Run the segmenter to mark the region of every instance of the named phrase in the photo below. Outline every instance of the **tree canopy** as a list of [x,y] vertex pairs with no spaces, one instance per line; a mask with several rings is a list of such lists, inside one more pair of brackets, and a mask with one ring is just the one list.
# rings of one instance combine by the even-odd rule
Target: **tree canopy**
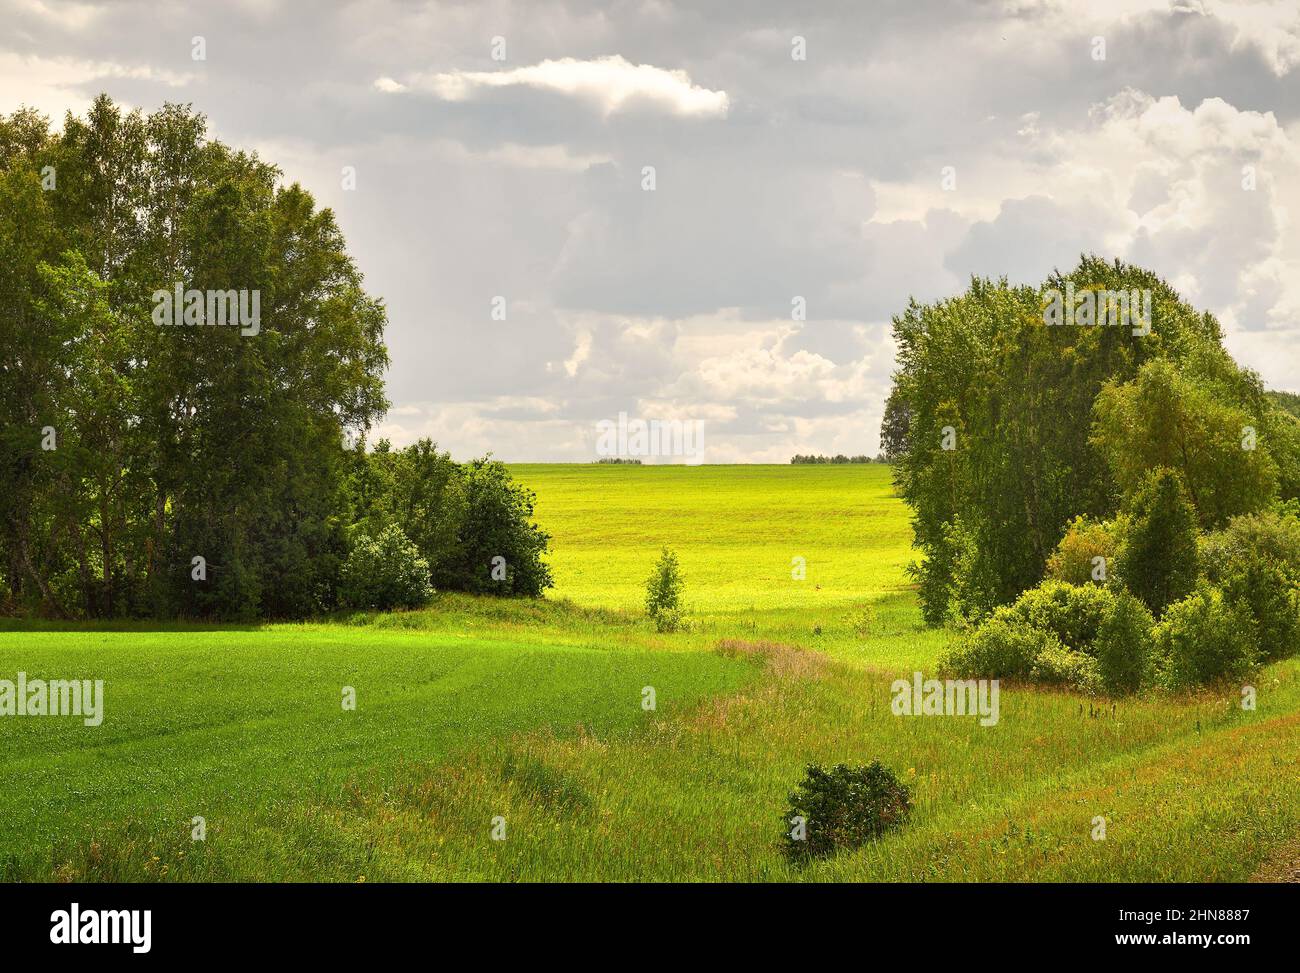
[[[1040,289],[975,278],[965,294],[929,305],[912,304],[893,321],[899,359],[881,438],[894,463],[899,490],[912,509],[915,538],[924,558],[914,568],[927,621],[937,625],[955,616],[981,617],[1036,584],[1070,523],[1076,518],[1110,519],[1153,469],[1177,470],[1203,526],[1219,526],[1233,516],[1300,493],[1300,423],[1269,398],[1255,373],[1239,368],[1223,348],[1221,328],[1213,316],[1194,310],[1154,273],[1129,265],[1085,256],[1070,274],[1053,274]],[[1046,293],[1151,292],[1150,334],[1135,327],[1050,325],[1045,320]]]

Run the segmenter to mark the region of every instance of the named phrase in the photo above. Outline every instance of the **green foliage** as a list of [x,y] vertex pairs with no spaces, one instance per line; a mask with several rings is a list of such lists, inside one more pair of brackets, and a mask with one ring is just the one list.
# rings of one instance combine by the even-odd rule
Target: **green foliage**
[[1067,649],[1056,642],[1046,646],[1041,650],[1030,671],[1030,678],[1037,683],[1075,689],[1088,693],[1095,693],[1102,688],[1103,682],[1099,669],[1098,660],[1083,653]]
[[1114,605],[1116,596],[1111,589],[1092,584],[1072,585],[1061,582],[1047,581],[1039,586],[1024,592],[1008,611],[1008,616],[1016,618],[1035,629],[1050,633],[1067,648],[1091,655],[1095,654],[1094,644],[1106,614]]
[[536,496],[514,480],[500,462],[484,459],[460,466],[426,438],[398,451],[383,439],[368,454],[363,447],[352,453],[353,471],[349,482],[353,523],[359,529],[373,533],[394,524],[410,537],[430,567],[433,583],[440,590],[456,590],[487,594],[537,596],[553,584],[549,568],[542,558],[548,551],[549,537],[532,519]]
[[[1269,450],[1267,439],[1259,441],[1260,419],[1224,395],[1221,387],[1211,379],[1181,373],[1171,362],[1162,360],[1146,363],[1131,382],[1109,382],[1096,399],[1093,442],[1104,456],[1124,494],[1138,493],[1154,470],[1164,468],[1177,470],[1203,525],[1220,525],[1235,514],[1262,509],[1278,492],[1278,467]],[[1254,448],[1243,448],[1243,434],[1248,429],[1257,431]]]
[[1171,605],[1154,631],[1155,647],[1161,683],[1170,689],[1179,690],[1218,682],[1245,678],[1258,662],[1256,623],[1244,605],[1228,601],[1219,589],[1203,581],[1188,597]]
[[1122,550],[1115,571],[1127,588],[1140,598],[1156,616],[1161,615],[1167,605],[1187,596],[1194,588],[1199,571],[1199,562],[1196,515],[1179,474],[1169,469],[1161,468],[1149,472],[1137,492],[1129,500],[1126,511],[1128,518]]
[[1097,672],[1101,687],[1110,695],[1123,695],[1137,691],[1149,682],[1152,676],[1154,645],[1153,636],[1154,618],[1143,603],[1126,589],[1114,590],[1112,602],[1104,610],[1091,653],[1096,658]]
[[1202,538],[1201,559],[1208,579],[1222,589],[1228,601],[1246,608],[1256,622],[1262,661],[1281,659],[1300,652],[1300,519],[1293,511],[1275,509],[1266,512],[1234,518],[1225,529]]
[[658,632],[672,632],[680,626],[682,615],[680,600],[683,584],[676,554],[665,546],[646,584],[645,604],[647,613],[654,623]]
[[1055,634],[1042,628],[1035,627],[1006,608],[1000,608],[988,620],[959,639],[942,659],[939,669],[957,678],[991,678],[1032,679],[1035,664],[1044,651],[1067,652],[1066,648]]
[[1289,414],[1300,420],[1300,394],[1282,391],[1270,391],[1265,394],[1270,401]]
[[1100,522],[1083,515],[1073,520],[1047,562],[1046,573],[1048,578],[1074,585],[1106,584],[1114,569],[1123,532],[1123,524],[1114,520]]
[[793,465],[820,465],[829,464],[834,465],[857,464],[865,464],[873,462],[872,458],[866,455],[848,456],[844,454],[838,454],[831,456],[816,454],[795,454],[790,461]]
[[[1140,268],[1085,256],[1069,275],[1053,274],[1044,289],[1152,291],[1152,333],[1136,336],[1126,327],[1049,327],[1043,321],[1043,290],[975,279],[963,295],[931,305],[912,304],[893,321],[898,363],[882,429],[900,493],[912,509],[914,538],[923,558],[914,570],[926,623],[937,626],[956,618],[977,619],[1040,582],[1054,551],[1056,578],[1082,583],[1081,557],[1101,535],[1090,528],[1059,547],[1070,525],[1110,520],[1153,468],[1166,465],[1184,474],[1203,523],[1214,524],[1300,490],[1300,425],[1265,396],[1256,376],[1237,367],[1222,348],[1222,333],[1215,319],[1186,305],[1164,281]],[[1256,427],[1257,449],[1242,450],[1244,426]]]
[[[512,479],[506,467],[499,462],[484,458],[472,461],[462,468],[465,505],[464,519],[458,529],[456,549],[450,558],[436,562],[434,578],[438,586],[479,593],[490,593],[538,597],[553,584],[550,569],[541,557],[548,549],[550,535],[532,521],[536,495]],[[496,562],[505,575],[501,580],[493,577],[494,558],[502,558],[504,563]]]
[[[346,549],[340,499],[345,468],[340,431],[368,427],[384,410],[385,308],[367,294],[332,214],[296,185],[283,185],[276,167],[207,138],[205,118],[186,107],[168,104],[154,114],[126,113],[101,95],[84,118],[69,116],[58,133],[31,111],[0,118],[0,341],[6,366],[0,370],[0,576],[21,606],[51,615],[250,618],[305,615],[333,606],[339,566]],[[180,284],[186,289],[259,292],[260,334],[248,337],[231,327],[159,327],[152,322],[153,295]],[[40,173],[45,164],[57,167],[57,192],[42,192]],[[207,559],[208,577],[196,582],[189,566],[196,555]],[[57,450],[40,448],[46,426],[57,434]]]
[[[854,849],[904,824],[912,808],[909,790],[890,769],[876,761],[866,766],[854,767],[839,763],[828,770],[816,765],[808,765],[804,778],[789,796],[790,805],[784,815],[783,824],[785,830],[782,847],[788,858],[798,863],[828,856],[838,851]],[[804,838],[795,838],[795,818],[803,818]]]
[[398,526],[390,525],[375,537],[365,534],[359,535],[342,567],[340,582],[341,602],[348,608],[384,611],[399,608],[411,609],[420,607],[429,601],[433,594],[428,563]]
[[1151,667],[1153,618],[1136,597],[1118,586],[1074,585],[1048,580],[1038,587],[1024,592],[1014,605],[998,608],[988,620],[964,636],[944,660],[943,667],[958,677],[1020,678],[1047,684],[1066,685],[1084,691],[1121,695],[1138,690],[1147,679]]

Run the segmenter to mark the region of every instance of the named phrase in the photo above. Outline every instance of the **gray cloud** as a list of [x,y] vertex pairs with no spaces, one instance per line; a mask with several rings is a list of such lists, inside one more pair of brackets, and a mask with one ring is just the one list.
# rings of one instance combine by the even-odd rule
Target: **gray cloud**
[[[1276,5],[1140,3],[1136,5],[908,2],[815,4],[585,0],[475,4],[370,0],[302,7],[273,0],[243,0],[220,9],[187,3],[0,0],[0,111],[27,102],[55,115],[82,108],[100,89],[142,108],[188,100],[209,116],[215,136],[259,150],[336,211],[369,287],[389,305],[392,413],[384,430],[400,441],[428,433],[460,455],[489,450],[506,459],[591,459],[594,422],[620,412],[707,419],[710,459],[785,459],[794,451],[873,452],[893,359],[887,321],[912,298],[929,301],[961,290],[971,273],[1033,282],[1088,250],[1145,262],[1225,321],[1233,351],[1279,386],[1300,366],[1300,220],[1300,149],[1300,26]],[[581,72],[616,57],[641,87],[619,101]],[[537,80],[537,66],[568,58],[575,68]],[[510,86],[482,82],[481,73],[519,72]],[[1243,165],[1258,167],[1258,189],[1240,189]],[[342,166],[357,167],[357,191],[340,189]],[[692,100],[694,90],[725,95],[726,107]],[[206,38],[207,61],[190,59],[193,36]],[[490,301],[506,297],[507,321],[491,320]],[[641,190],[642,167],[655,166],[657,190]],[[790,59],[794,36],[805,38],[807,61]],[[1093,36],[1106,38],[1106,61],[1091,58]],[[491,59],[493,37],[506,38],[506,61]],[[794,297],[806,300],[807,321],[791,320]],[[956,190],[940,186],[944,166],[956,169]],[[446,79],[471,79],[455,98]]]

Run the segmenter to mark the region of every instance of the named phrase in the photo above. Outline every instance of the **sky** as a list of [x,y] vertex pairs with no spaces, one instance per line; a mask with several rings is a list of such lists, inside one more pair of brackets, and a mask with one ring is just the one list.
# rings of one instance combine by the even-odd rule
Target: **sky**
[[369,291],[387,304],[391,410],[376,431],[400,445],[428,435],[461,460],[489,452],[506,461],[592,461],[604,428],[619,418],[700,423],[698,463],[785,462],[795,453],[875,454],[894,358],[889,319],[908,305],[960,294],[974,274],[1036,285],[1086,252],[1146,265],[1223,323],[1230,352],[1276,388],[1300,391],[1300,2],[1116,2],[738,2],[413,2],[370,0],[343,3],[0,0],[0,113],[28,104],[60,121],[102,92],[148,112],[168,101],[190,103],[208,116],[212,137],[257,152],[335,212]]

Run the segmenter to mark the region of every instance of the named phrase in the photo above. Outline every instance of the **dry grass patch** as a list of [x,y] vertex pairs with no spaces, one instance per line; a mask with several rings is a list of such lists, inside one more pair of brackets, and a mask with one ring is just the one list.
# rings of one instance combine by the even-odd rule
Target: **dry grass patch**
[[734,639],[723,639],[718,642],[715,651],[728,658],[740,658],[762,663],[766,671],[778,679],[819,679],[824,676],[830,661],[819,652],[791,645],[768,641],[750,641]]

